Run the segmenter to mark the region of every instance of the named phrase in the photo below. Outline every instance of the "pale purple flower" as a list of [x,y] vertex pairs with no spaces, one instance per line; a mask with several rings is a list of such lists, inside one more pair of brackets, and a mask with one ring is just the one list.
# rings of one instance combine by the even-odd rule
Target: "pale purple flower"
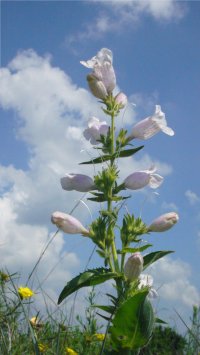
[[154,135],[161,131],[173,137],[174,133],[174,132],[171,128],[167,126],[167,122],[165,118],[165,114],[161,111],[161,106],[156,104],[155,108],[155,112],[152,116],[145,118],[147,119],[142,120],[136,124],[133,128],[131,133],[129,137],[128,136],[129,141],[135,138],[145,140],[152,137]]
[[171,212],[164,214],[159,217],[152,222],[148,228],[148,231],[153,232],[162,232],[166,231],[171,228],[178,222],[179,218],[178,214],[175,212]]
[[105,121],[101,121],[97,118],[96,117],[92,117],[88,122],[88,128],[84,130],[83,134],[86,139],[89,140],[92,145],[96,145],[100,143],[100,142],[97,141],[100,140],[101,135],[107,135],[109,128],[109,127]]
[[87,175],[70,173],[69,174],[65,174],[60,180],[62,188],[65,190],[70,191],[75,190],[81,192],[87,192],[95,189],[95,185],[93,179]]
[[158,174],[155,174],[156,169],[153,165],[149,170],[144,170],[135,172],[130,175],[124,180],[124,184],[126,188],[133,190],[141,189],[142,188],[148,185],[152,188],[154,189],[159,187],[162,183],[163,181],[163,177]]
[[93,69],[92,73],[87,76],[88,83],[91,91],[95,97],[102,99],[105,99],[107,95],[111,94],[116,85],[116,79],[114,70],[112,64],[113,59],[112,52],[112,51],[106,48],[102,48],[97,54],[97,55],[87,61],[81,61],[80,63],[86,67],[89,68]]
[[124,269],[124,273],[127,279],[131,282],[138,278],[142,271],[143,267],[143,258],[141,254],[142,253],[136,252],[129,257],[125,264]]
[[74,217],[68,214],[61,212],[57,211],[53,213],[51,217],[51,222],[54,224],[65,233],[70,234],[82,234],[86,236],[89,235],[89,231]]
[[123,92],[119,92],[115,97],[115,101],[119,106],[120,104],[120,108],[124,108],[127,104],[128,100],[127,101],[127,97]]
[[151,298],[155,298],[158,297],[157,291],[153,288],[153,277],[151,275],[145,274],[141,274],[139,277],[139,283],[138,288],[141,289],[145,287],[148,287],[149,288],[149,292],[148,296]]

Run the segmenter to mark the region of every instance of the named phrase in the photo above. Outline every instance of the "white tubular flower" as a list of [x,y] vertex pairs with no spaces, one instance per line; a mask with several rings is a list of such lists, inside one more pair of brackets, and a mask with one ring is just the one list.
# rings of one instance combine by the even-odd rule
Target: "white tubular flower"
[[112,64],[113,59],[112,52],[111,50],[104,48],[102,48],[97,54],[97,55],[87,61],[81,61],[80,63],[86,67],[89,68],[93,69],[92,73],[87,76],[88,83],[91,91],[95,97],[102,99],[103,99],[112,92],[116,85],[116,79],[114,70]]
[[60,179],[61,185],[64,190],[70,191],[75,190],[81,192],[87,192],[95,189],[95,185],[93,179],[86,175],[80,174],[68,173],[70,174],[65,174],[65,176]]
[[82,234],[85,236],[89,235],[89,232],[77,219],[70,215],[62,212],[57,211],[53,213],[51,217],[51,222],[54,224],[65,233],[70,234]]
[[131,282],[137,279],[141,273],[143,268],[143,259],[142,255],[138,252],[136,252],[129,257],[125,264],[124,269],[124,273],[127,279]]
[[139,283],[138,288],[141,289],[145,287],[148,287],[149,288],[149,292],[148,296],[151,298],[155,298],[158,297],[158,294],[156,290],[152,287],[153,285],[153,277],[151,275],[145,274],[141,274],[139,277]]
[[152,222],[148,228],[148,231],[151,232],[162,232],[166,231],[171,228],[178,222],[179,218],[178,214],[175,212],[171,212],[164,214],[159,217]]
[[127,177],[124,181],[124,183],[125,187],[129,189],[134,190],[140,189],[148,185],[152,188],[154,189],[159,187],[162,183],[163,181],[163,177],[158,174],[155,174],[156,169],[153,165],[149,170],[138,171],[133,173]]
[[92,145],[97,145],[101,143],[99,142],[97,141],[100,140],[101,135],[107,135],[109,128],[109,127],[105,121],[101,121],[97,118],[96,117],[92,117],[88,122],[88,128],[84,130],[83,134],[86,139],[89,140]]
[[160,131],[161,131],[170,136],[174,136],[174,131],[169,127],[167,126],[167,122],[165,118],[165,114],[161,111],[161,106],[156,104],[155,109],[155,113],[151,116],[139,122],[134,126],[130,135],[128,138],[131,140],[135,138],[145,140],[150,138],[156,134]]

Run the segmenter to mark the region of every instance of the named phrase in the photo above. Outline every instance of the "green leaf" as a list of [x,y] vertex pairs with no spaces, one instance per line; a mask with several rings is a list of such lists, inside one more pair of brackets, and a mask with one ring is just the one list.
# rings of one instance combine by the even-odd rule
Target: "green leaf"
[[157,252],[153,252],[145,256],[144,257],[144,263],[143,270],[145,269],[153,263],[164,256],[174,252],[175,251],[155,251]]
[[109,160],[116,158],[123,157],[128,157],[134,154],[143,148],[145,146],[139,146],[139,147],[131,149],[123,150],[119,151],[112,155],[107,154],[105,155],[99,156],[101,157],[93,158],[92,160],[80,163],[79,164],[79,165],[88,164],[97,164],[102,163]]
[[142,146],[138,146],[140,147],[124,150],[119,151],[121,152],[116,152],[115,155],[115,157],[128,157],[134,154],[140,150],[145,146],[143,144]]
[[159,318],[155,318],[155,323],[162,324],[168,324],[168,323]]
[[153,328],[154,322],[154,316],[152,307],[150,302],[147,297],[148,291],[142,290],[124,302],[118,309],[112,322],[113,326],[111,326],[110,330],[112,339],[117,346],[123,349],[125,348],[133,350],[138,349],[143,346],[147,344],[151,336]]
[[110,317],[107,317],[97,312],[96,314],[98,315],[107,321],[110,321]]
[[104,282],[110,279],[114,278],[119,277],[119,275],[115,273],[110,271],[110,269],[102,268],[96,268],[98,269],[94,269],[88,270],[80,274],[68,282],[67,284],[62,291],[60,295],[58,300],[58,304],[59,304],[67,297],[79,289],[83,287],[92,286],[103,283]]
[[105,252],[101,250],[96,250],[96,251],[99,255],[100,257],[105,258]]
[[87,200],[88,200],[96,202],[103,202],[107,201],[107,199],[104,194],[99,194],[99,196],[95,197],[87,198]]
[[152,246],[152,244],[147,244],[141,247],[135,248],[128,248],[130,247],[124,248],[120,251],[119,249],[118,252],[117,250],[118,254],[132,253],[139,252],[143,251]]
[[116,308],[117,307],[112,306],[100,305],[93,305],[92,307],[98,308],[108,313],[113,314]]
[[80,163],[79,164],[79,165],[88,164],[97,164],[102,163],[111,159],[112,157],[112,155],[102,155],[102,156],[92,159],[92,160]]

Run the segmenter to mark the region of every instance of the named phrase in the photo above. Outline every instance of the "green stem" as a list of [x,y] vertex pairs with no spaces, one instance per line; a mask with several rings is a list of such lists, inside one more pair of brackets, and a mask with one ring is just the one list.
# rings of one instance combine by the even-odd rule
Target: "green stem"
[[125,253],[124,252],[121,256],[121,272],[123,272],[124,266],[125,257]]
[[[110,232],[110,236],[112,239],[111,245],[112,251],[113,262],[115,267],[115,271],[119,272],[120,271],[119,266],[117,253],[115,243],[114,236],[112,228],[109,228]],[[111,153],[112,156],[115,152],[115,144],[114,129],[115,131],[114,122],[115,115],[113,112],[111,115]],[[108,205],[108,211],[111,212],[112,212],[112,199],[110,199],[109,198]],[[110,162],[110,165],[113,166],[114,162],[115,159],[113,157]],[[112,198],[112,186],[109,194],[111,198]]]

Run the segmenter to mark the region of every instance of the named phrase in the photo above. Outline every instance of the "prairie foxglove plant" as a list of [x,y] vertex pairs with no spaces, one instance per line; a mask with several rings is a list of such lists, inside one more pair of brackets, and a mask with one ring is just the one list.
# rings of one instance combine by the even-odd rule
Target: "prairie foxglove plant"
[[[150,299],[158,294],[153,288],[153,280],[151,276],[142,272],[153,263],[173,251],[154,251],[147,254],[147,249],[152,246],[141,239],[142,234],[147,236],[152,232],[163,232],[171,228],[179,220],[176,212],[170,212],[155,219],[149,226],[144,223],[141,218],[127,212],[119,222],[119,215],[123,201],[131,197],[125,195],[127,189],[134,190],[142,189],[147,186],[154,189],[158,188],[163,181],[163,177],[156,173],[156,167],[151,167],[146,170],[131,172],[120,185],[118,181],[119,173],[117,163],[118,159],[124,159],[133,155],[140,151],[144,146],[133,147],[130,141],[134,139],[147,139],[161,131],[171,136],[175,133],[167,124],[165,116],[160,106],[156,105],[155,114],[137,123],[129,135],[125,129],[121,129],[117,132],[115,128],[115,119],[128,102],[125,94],[121,92],[114,96],[113,91],[116,85],[116,78],[113,66],[113,58],[112,53],[109,49],[103,48],[91,59],[80,63],[93,71],[87,75],[88,84],[92,94],[100,100],[103,112],[110,118],[106,121],[101,121],[94,116],[89,120],[88,125],[83,134],[100,154],[94,158],[80,164],[101,164],[106,162],[93,178],[86,175],[70,173],[61,178],[61,185],[63,189],[69,191],[73,190],[90,193],[88,200],[98,203],[100,207],[99,214],[95,220],[86,228],[82,225],[80,221],[70,215],[60,212],[54,212],[51,218],[52,222],[66,234],[81,234],[89,238],[96,246],[96,252],[103,260],[103,267],[85,270],[66,284],[59,297],[58,303],[60,303],[67,297],[81,288],[88,286],[92,286],[103,283],[109,280],[115,280],[114,293],[109,295],[111,305],[95,305],[101,310],[108,313],[107,317],[101,316],[108,320],[107,332],[109,336],[109,348],[105,349],[105,338],[103,342],[101,354],[137,354],[150,340],[156,320]],[[118,250],[119,241],[122,245]]]

